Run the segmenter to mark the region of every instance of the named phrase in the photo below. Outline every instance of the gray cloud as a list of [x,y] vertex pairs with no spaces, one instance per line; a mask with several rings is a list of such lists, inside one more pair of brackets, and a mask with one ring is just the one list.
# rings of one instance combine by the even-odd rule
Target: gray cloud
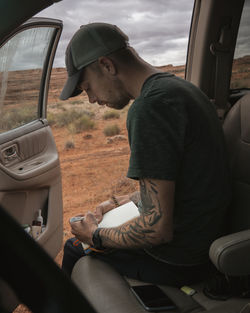
[[64,66],[64,55],[66,47],[70,39],[79,26],[91,22],[106,22],[115,24],[121,28],[130,38],[130,44],[136,49],[139,54],[149,62],[155,65],[163,65],[171,63],[176,65],[185,63],[187,44],[192,11],[192,1],[180,0],[154,0],[126,0],[128,1],[118,0],[115,1],[109,0],[104,1],[98,0],[85,1],[81,0],[64,0],[41,12],[38,16],[57,18],[62,20],[64,24],[64,30],[59,45],[55,61],[55,66]]
[[[91,22],[106,22],[118,25],[130,38],[130,43],[143,58],[155,65],[163,65],[170,64],[177,65],[185,63],[189,31],[192,11],[193,1],[181,0],[125,0],[108,0],[104,1],[100,0],[93,0],[89,1],[81,0],[63,0],[40,13],[39,16],[51,17],[63,20],[64,28],[55,61],[55,66],[64,66],[64,57],[66,47],[70,39],[79,26]],[[235,53],[236,58],[249,54],[249,46],[250,40],[248,18],[244,19],[244,12],[239,32],[238,47]],[[250,5],[250,1],[246,1],[245,8],[245,16],[249,15]]]
[[0,49],[0,71],[24,70],[33,69],[42,69],[50,41],[53,35],[53,30],[45,27],[35,28],[27,29],[13,37]]

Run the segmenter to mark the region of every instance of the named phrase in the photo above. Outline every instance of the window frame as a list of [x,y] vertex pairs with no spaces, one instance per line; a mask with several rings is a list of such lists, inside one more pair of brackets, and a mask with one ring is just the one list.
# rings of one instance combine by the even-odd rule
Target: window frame
[[25,134],[29,132],[48,125],[46,118],[47,112],[47,101],[49,88],[49,84],[51,73],[53,63],[57,47],[62,31],[63,26],[62,21],[54,19],[36,17],[32,18],[20,26],[8,36],[3,39],[0,43],[0,48],[6,44],[9,40],[19,33],[28,29],[44,27],[50,28],[48,27],[54,28],[50,41],[42,70],[42,72],[40,84],[40,88],[37,101],[37,117],[36,119],[18,127],[4,132],[0,134],[0,144],[15,137],[17,133],[20,134],[20,133]]

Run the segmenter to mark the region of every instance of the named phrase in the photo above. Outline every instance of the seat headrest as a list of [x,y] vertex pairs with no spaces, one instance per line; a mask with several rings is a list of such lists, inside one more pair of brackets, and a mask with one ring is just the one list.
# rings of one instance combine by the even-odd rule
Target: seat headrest
[[239,135],[239,137],[243,142],[250,143],[250,125],[249,121],[250,117],[250,94],[246,94],[246,95],[236,102],[236,103],[229,112],[226,117],[226,118],[223,126],[226,136],[229,132],[230,136],[236,132],[237,132],[237,138]]

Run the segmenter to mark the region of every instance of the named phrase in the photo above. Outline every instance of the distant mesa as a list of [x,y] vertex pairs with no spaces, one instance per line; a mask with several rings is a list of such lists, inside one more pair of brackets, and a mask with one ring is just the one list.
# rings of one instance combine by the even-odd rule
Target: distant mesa
[[[26,105],[36,105],[39,94],[40,79],[42,74],[41,69],[36,69],[32,70],[16,71],[9,72],[7,76],[8,80],[5,84],[7,88],[4,99],[0,97],[0,103],[2,100],[4,105],[21,105],[23,102]],[[50,85],[48,99],[48,103],[54,103],[59,101],[59,96],[67,78],[67,72],[65,68],[53,68],[51,74]],[[234,60],[232,74],[233,72],[233,78],[231,81],[243,80],[249,82],[248,86],[250,86],[250,55],[248,55]],[[171,64],[156,67],[164,71],[172,73],[184,79],[185,71],[185,65],[174,66]],[[0,78],[6,74],[0,72]]]

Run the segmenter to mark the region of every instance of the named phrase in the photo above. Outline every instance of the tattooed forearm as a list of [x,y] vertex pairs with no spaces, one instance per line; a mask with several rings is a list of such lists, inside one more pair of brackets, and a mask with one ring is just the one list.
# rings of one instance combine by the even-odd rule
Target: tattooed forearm
[[118,227],[112,228],[105,228],[101,229],[100,233],[102,240],[102,244],[107,247],[122,248],[135,248],[139,247],[141,248],[148,247],[165,242],[167,238],[162,238],[158,230],[159,226],[158,224],[161,220],[163,215],[160,201],[158,192],[158,188],[157,184],[150,180],[140,180],[140,192],[142,204],[142,210],[140,216]]
[[114,228],[107,228],[101,229],[100,233],[102,240],[102,244],[107,247],[120,248],[128,248],[147,247],[152,246],[154,231],[145,229],[145,228],[141,221],[141,217],[138,217],[131,222],[122,225],[122,226]]
[[162,216],[162,211],[160,203],[156,184],[153,181],[149,180],[147,182],[144,180],[140,180],[141,202],[142,200],[142,218],[143,216],[146,223],[145,218],[147,216],[149,216],[149,220],[148,222],[150,226],[152,226],[158,222],[158,221]]
[[140,200],[140,195],[139,191],[135,191],[135,192],[130,194],[129,196],[129,200],[132,201],[138,206],[138,204]]

